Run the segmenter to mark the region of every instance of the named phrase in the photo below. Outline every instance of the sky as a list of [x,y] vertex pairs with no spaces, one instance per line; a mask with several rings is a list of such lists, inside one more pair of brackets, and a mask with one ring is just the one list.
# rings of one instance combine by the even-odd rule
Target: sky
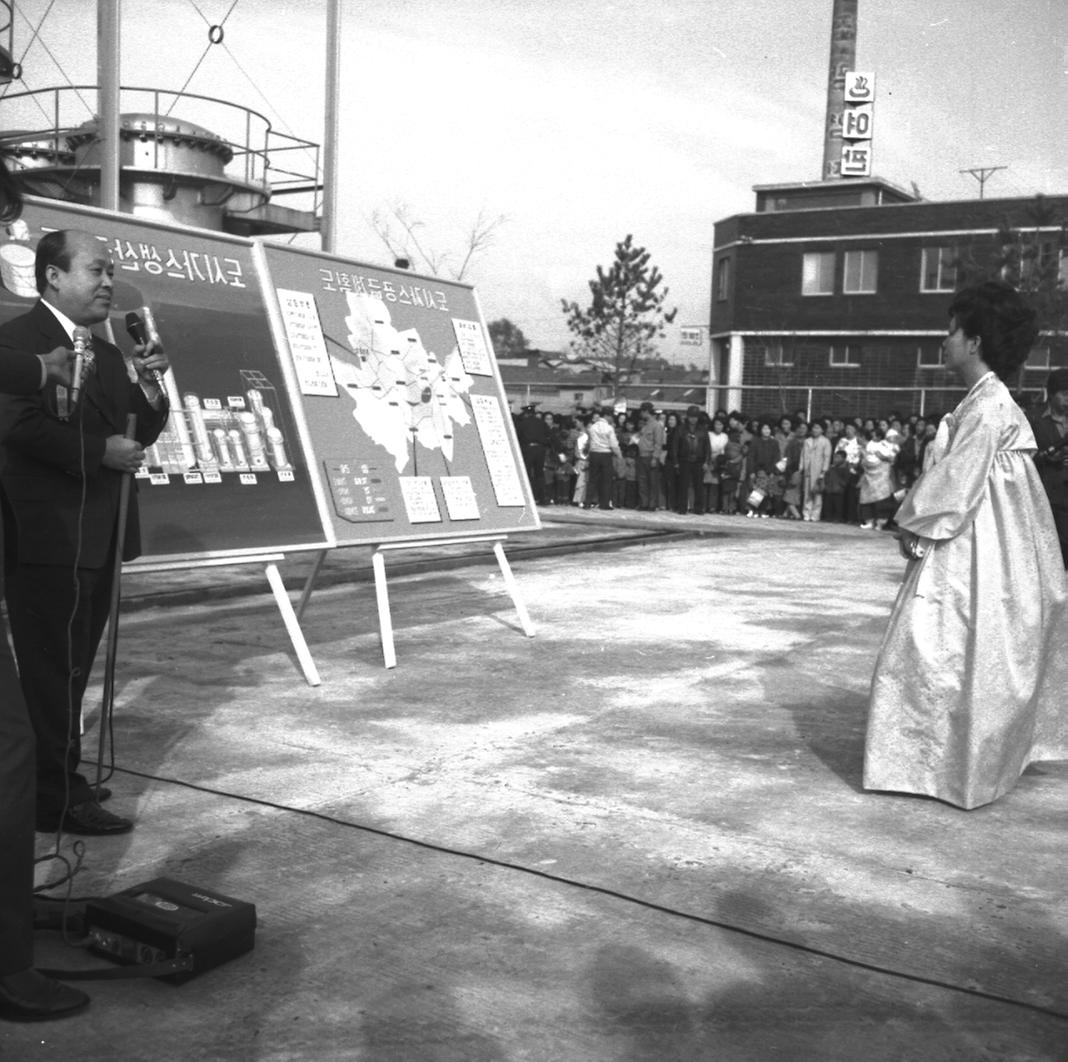
[[[677,344],[680,326],[707,324],[714,223],[754,208],[753,185],[818,179],[821,171],[832,0],[618,0],[342,0],[339,167],[338,254],[370,263],[393,262],[370,219],[402,203],[423,225],[420,236],[436,251],[462,255],[467,231],[479,215],[505,218],[464,278],[476,286],[486,321],[506,316],[541,350],[565,350],[569,340],[560,300],[588,301],[588,281],[627,233],[650,251],[679,312],[660,349],[667,358],[690,360],[692,349]],[[980,185],[961,169],[1006,165],[986,182],[986,197],[1068,192],[1068,0],[860,0],[856,67],[876,74],[874,173],[936,201],[977,198]],[[261,112],[280,130],[319,143],[324,135],[326,0],[122,0],[122,83],[218,96]],[[96,83],[95,6],[87,0],[15,0],[13,53],[24,65],[25,87]],[[17,103],[0,103],[0,127],[18,127]],[[223,25],[223,43],[209,46],[208,26]]]

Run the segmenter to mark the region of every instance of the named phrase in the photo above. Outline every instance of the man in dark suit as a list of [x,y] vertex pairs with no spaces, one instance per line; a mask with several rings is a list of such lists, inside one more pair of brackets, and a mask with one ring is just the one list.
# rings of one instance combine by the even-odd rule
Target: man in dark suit
[[1065,567],[1068,568],[1068,368],[1057,368],[1050,373],[1046,383],[1047,401],[1045,406],[1034,411],[1028,418],[1034,432],[1038,448],[1035,460],[1052,509]]
[[[95,835],[126,832],[133,824],[103,808],[77,768],[81,757],[79,730],[82,698],[109,612],[116,544],[117,516],[123,475],[135,472],[144,460],[143,446],[155,441],[167,418],[166,402],[154,378],[169,367],[166,357],[151,345],[134,350],[138,383],[132,382],[120,350],[102,338],[92,336],[92,367],[85,375],[79,399],[62,387],[48,387],[39,395],[0,399],[0,482],[8,504],[7,523],[8,555],[15,558],[7,582],[8,611],[22,686],[36,737],[37,786],[36,829]],[[45,234],[37,248],[36,277],[41,300],[28,312],[0,326],[0,360],[11,350],[39,353],[73,345],[75,329],[105,322],[110,311],[113,267],[104,243],[86,232],[67,230]],[[136,501],[132,496],[121,557],[132,560],[140,549]],[[137,417],[136,438],[125,439],[127,415]]]
[[699,424],[700,410],[696,405],[690,405],[687,410],[685,422],[672,437],[669,457],[671,465],[677,469],[677,513],[686,514],[688,510],[688,496],[692,487],[694,513],[702,515],[705,511],[704,467],[710,460],[710,444],[707,430]]
[[522,414],[516,425],[516,432],[532,493],[536,504],[544,504],[546,499],[545,482],[545,460],[548,448],[551,443],[551,431],[542,417],[537,414],[535,405],[523,406]]
[[[77,1013],[89,1003],[88,995],[45,976],[33,969],[34,797],[35,785],[34,734],[8,643],[6,625],[0,613],[0,845],[4,854],[0,864],[0,1018],[17,1021],[50,1019]],[[69,387],[72,352],[60,348],[41,356],[6,350],[0,360],[0,392],[29,395],[45,386],[46,378]]]

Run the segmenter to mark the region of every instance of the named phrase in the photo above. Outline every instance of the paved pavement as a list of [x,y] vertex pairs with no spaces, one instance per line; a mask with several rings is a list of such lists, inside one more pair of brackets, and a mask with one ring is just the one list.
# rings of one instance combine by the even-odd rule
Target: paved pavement
[[[1059,1060],[1068,1038],[1062,834],[1068,806],[1068,762],[1036,766],[1003,801],[968,814],[931,800],[864,793],[860,773],[867,681],[902,565],[890,536],[851,528],[729,518],[543,509],[546,531],[509,541],[507,550],[537,632],[525,638],[488,550],[422,551],[389,563],[399,667],[383,669],[366,549],[332,554],[303,620],[323,683],[304,684],[261,570],[233,567],[127,579],[115,720],[115,807],[138,817],[132,835],[88,842],[76,893],[102,895],[164,875],[257,903],[257,949],[178,988],[152,981],[98,983],[85,1015],[36,1028],[0,1024],[0,1052],[14,1060],[265,1060],[637,1062],[641,1060]],[[42,934],[39,961],[72,967],[97,961]],[[293,557],[284,566],[290,586],[300,587],[309,558]]]

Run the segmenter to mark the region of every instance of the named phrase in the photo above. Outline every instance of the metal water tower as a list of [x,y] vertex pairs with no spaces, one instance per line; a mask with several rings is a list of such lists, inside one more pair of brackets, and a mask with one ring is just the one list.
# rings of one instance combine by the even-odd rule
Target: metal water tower
[[[276,200],[289,194],[320,195],[320,144],[276,131],[266,115],[215,97],[150,88],[124,87],[118,89],[118,209],[136,216],[246,235],[318,231],[317,212],[283,207]],[[107,173],[102,134],[108,87],[102,85],[68,85],[3,95],[3,112],[6,128],[0,130],[0,156],[27,193],[89,205],[103,205],[101,189]],[[22,77],[13,59],[12,0],[0,0],[0,83]]]

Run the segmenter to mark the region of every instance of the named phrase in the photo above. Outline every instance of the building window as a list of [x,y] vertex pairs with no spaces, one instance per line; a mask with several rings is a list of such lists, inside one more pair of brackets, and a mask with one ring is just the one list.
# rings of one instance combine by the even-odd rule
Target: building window
[[728,300],[730,275],[730,257],[726,256],[719,259],[717,264],[716,279],[716,297],[717,301],[723,301]]
[[1068,261],[1057,240],[1043,240],[1030,250],[1021,245],[1020,280],[1025,283],[1041,285],[1045,283],[1056,285],[1062,285],[1068,282]]
[[844,260],[844,268],[843,291],[848,294],[866,294],[875,293],[877,289],[878,257],[878,250],[845,251]]
[[957,286],[957,269],[958,253],[956,247],[946,246],[923,248],[921,268],[921,292],[953,292]]
[[1025,364],[1026,369],[1048,371],[1051,369],[1051,352],[1049,344],[1032,349]]
[[793,366],[794,362],[785,360],[785,353],[782,341],[778,341],[772,340],[763,346],[764,354],[764,365],[767,367],[789,367]]
[[859,367],[859,348],[845,344],[834,344],[829,347],[829,366],[834,367]]
[[944,360],[942,344],[939,340],[938,344],[922,344],[917,347],[917,367],[931,369],[944,368]]
[[835,252],[811,252],[803,254],[802,287],[802,295],[809,296],[834,294]]

